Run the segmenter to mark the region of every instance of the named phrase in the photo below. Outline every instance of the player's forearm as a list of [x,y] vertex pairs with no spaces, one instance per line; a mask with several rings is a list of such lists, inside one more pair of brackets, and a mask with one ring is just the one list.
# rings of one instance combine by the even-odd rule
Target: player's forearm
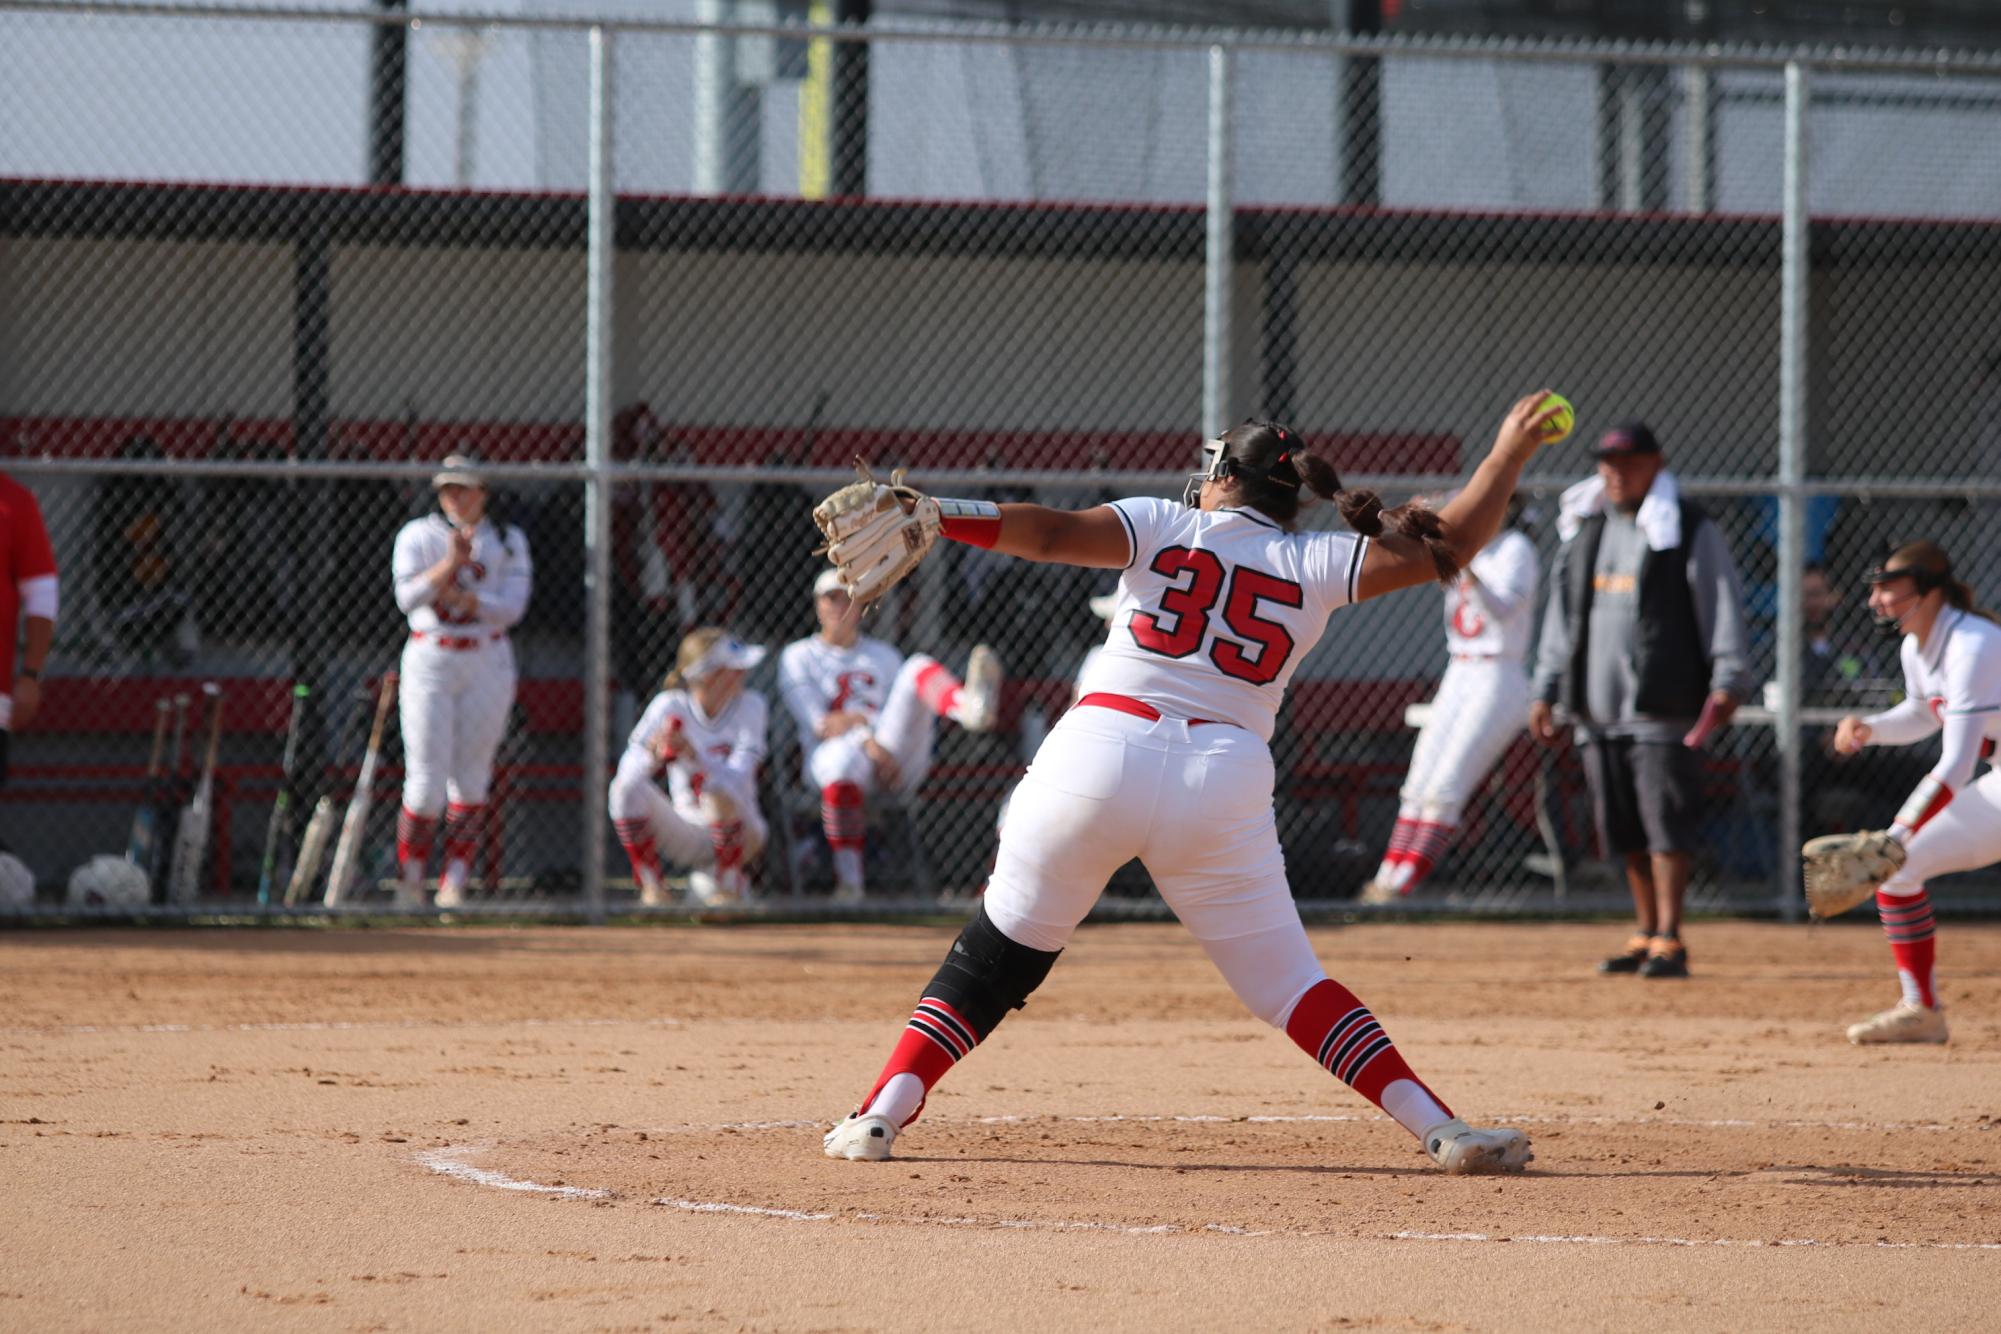
[[477,615],[483,624],[498,628],[510,628],[519,623],[525,613],[532,589],[530,578],[524,572],[504,581],[500,588],[491,593],[481,595],[478,600]]
[[1533,447],[1521,448],[1500,441],[1483,459],[1470,482],[1438,511],[1445,540],[1462,566],[1469,564],[1495,537],[1506,517],[1508,503],[1515,491],[1523,468],[1533,453]]
[[942,514],[941,535],[949,539],[1037,562],[1062,563],[1098,568],[1122,568],[1130,560],[1130,544],[1121,521],[1104,505],[1088,511],[1068,511],[1027,503],[994,504],[990,502],[939,499]]
[[50,654],[54,632],[54,619],[47,617],[31,615],[24,618],[24,636],[19,668],[39,675],[45,668]]
[[1867,745],[1877,746],[1910,744],[1923,739],[1938,730],[1939,723],[1926,704],[1915,698],[1908,698],[1888,710],[1864,717],[1862,721],[1871,730]]

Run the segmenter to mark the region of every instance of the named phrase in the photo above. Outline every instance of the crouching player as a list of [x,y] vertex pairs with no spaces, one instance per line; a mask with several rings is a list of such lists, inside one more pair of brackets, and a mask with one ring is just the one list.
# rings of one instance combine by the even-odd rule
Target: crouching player
[[[645,905],[658,906],[667,902],[661,870],[661,853],[674,865],[692,867],[691,894],[703,903],[735,903],[748,897],[746,863],[756,860],[766,842],[767,826],[756,801],[757,770],[765,752],[768,706],[763,694],[743,688],[748,671],[765,658],[765,648],[747,644],[717,627],[695,629],[680,641],[677,663],[633,730],[609,791],[609,810]],[[662,793],[658,779],[665,771],[669,793]]]

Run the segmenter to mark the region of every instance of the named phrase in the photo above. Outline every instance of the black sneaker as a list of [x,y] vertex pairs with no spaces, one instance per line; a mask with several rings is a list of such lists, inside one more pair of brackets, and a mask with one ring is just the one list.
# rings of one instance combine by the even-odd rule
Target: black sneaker
[[1639,972],[1649,956],[1650,939],[1647,935],[1637,934],[1630,938],[1624,950],[1602,961],[1598,966],[1598,971],[1604,974],[1630,974]]
[[1677,941],[1656,941],[1638,971],[1640,976],[1650,978],[1685,978],[1689,976],[1686,949]]

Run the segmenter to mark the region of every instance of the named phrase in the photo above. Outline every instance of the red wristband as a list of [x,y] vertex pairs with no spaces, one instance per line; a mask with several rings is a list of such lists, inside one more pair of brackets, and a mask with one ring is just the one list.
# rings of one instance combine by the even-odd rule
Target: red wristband
[[947,499],[937,499],[941,517],[940,534],[948,539],[991,550],[999,538],[1001,521],[998,506],[991,502]]

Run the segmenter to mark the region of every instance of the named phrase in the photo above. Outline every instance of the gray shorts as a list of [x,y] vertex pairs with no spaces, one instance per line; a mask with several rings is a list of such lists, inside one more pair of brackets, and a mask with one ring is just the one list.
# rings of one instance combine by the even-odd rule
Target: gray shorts
[[1612,859],[1634,853],[1686,853],[1695,848],[1701,800],[1700,756],[1677,742],[1636,741],[1630,738],[1596,738],[1583,745],[1583,758],[1602,855]]

